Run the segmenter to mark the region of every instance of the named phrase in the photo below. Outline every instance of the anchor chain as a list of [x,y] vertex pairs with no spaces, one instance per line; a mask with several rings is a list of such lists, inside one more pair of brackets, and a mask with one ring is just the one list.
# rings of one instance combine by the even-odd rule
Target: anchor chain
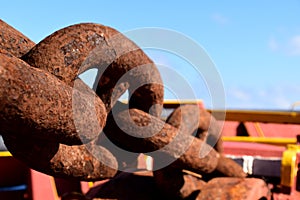
[[[114,177],[121,168],[119,160],[123,158],[120,149],[128,153],[134,160],[139,153],[148,154],[154,158],[154,170],[162,170],[171,163],[171,168],[189,170],[203,175],[218,172],[230,176],[245,177],[239,166],[228,160],[222,154],[222,145],[215,119],[204,109],[200,109],[197,105],[180,107],[180,112],[177,108],[165,122],[160,118],[163,106],[164,94],[164,87],[159,71],[153,62],[135,43],[113,28],[99,24],[89,23],[84,23],[72,25],[59,30],[50,35],[37,44],[33,42],[17,30],[0,20],[0,99],[1,103],[0,114],[0,132],[8,149],[14,157],[22,161],[32,168],[55,177],[73,178],[83,181],[95,181]],[[95,84],[90,88],[80,79],[80,75],[90,69],[98,69]],[[128,105],[117,101],[127,90],[129,94]]]

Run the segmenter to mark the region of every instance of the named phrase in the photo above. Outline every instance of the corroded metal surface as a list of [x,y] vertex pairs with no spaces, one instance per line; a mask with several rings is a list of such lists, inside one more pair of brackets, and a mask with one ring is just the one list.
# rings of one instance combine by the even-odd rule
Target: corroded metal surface
[[[98,94],[105,104],[108,112],[119,97],[128,89],[131,97],[130,102],[131,106],[148,112],[150,108],[153,115],[159,116],[162,110],[163,96],[163,84],[159,72],[151,59],[134,43],[116,30],[112,28],[98,24],[88,23],[83,23],[70,26],[59,30],[47,37],[35,46],[32,50],[21,58],[34,67],[44,69],[73,87],[73,82],[78,75],[86,70],[93,68],[98,69],[98,80],[94,86]],[[119,79],[123,76],[123,80]]]
[[35,43],[31,41],[31,40],[21,33],[11,26],[6,23],[0,19],[0,49],[3,49],[15,56],[20,57],[29,51],[35,44]]
[[126,172],[122,172],[110,180],[103,184],[97,187],[92,188],[85,196],[89,199],[105,199],[126,200],[146,200],[165,199],[163,195],[159,193],[159,191],[154,181],[152,176],[152,172],[148,171],[136,171],[138,172],[130,173]]
[[[117,162],[112,154],[102,147],[95,147],[98,158],[91,154],[91,149],[87,150],[85,145],[75,146],[69,146],[59,143],[73,144],[86,142],[96,137],[101,131],[105,123],[106,117],[106,111],[104,105],[101,100],[97,97],[79,80],[76,81],[78,91],[71,88],[49,74],[37,69],[35,69],[13,56],[20,57],[29,51],[35,44],[25,36],[1,20],[0,21],[0,46],[1,74],[0,78],[1,82],[1,129],[6,145],[15,158],[17,158],[33,168],[50,175],[73,178],[80,180],[96,180],[110,178],[115,175],[117,167]],[[76,126],[73,120],[74,114],[83,118],[78,119]],[[99,160],[103,159],[110,164],[106,166]],[[75,106],[78,111],[71,107]],[[80,128],[84,132],[79,132]],[[75,102],[72,96],[75,96]]]
[[221,176],[238,177],[245,177],[246,175],[243,171],[242,167],[235,162],[231,159],[227,158],[222,155],[223,150],[222,143],[220,136],[221,131],[214,117],[207,111],[203,108],[201,108],[197,105],[182,105],[176,109],[169,116],[166,121],[173,126],[183,130],[182,133],[193,135],[209,143],[221,154],[219,158],[216,170],[212,174],[208,174],[208,176],[215,177]]
[[233,160],[222,155],[221,155],[218,161],[217,167],[215,171],[211,175],[211,177],[218,177],[222,176],[229,177],[237,177],[242,178],[247,176],[248,175],[244,172],[242,167]]
[[140,110],[134,109],[127,110],[119,111],[112,116],[108,117],[107,123],[104,131],[108,138],[120,147],[128,151],[143,153],[150,153],[154,151],[159,151],[158,155],[160,155],[165,159],[173,159],[175,166],[200,173],[202,172],[207,173],[211,172],[216,168],[219,156],[217,152],[204,142],[199,139],[189,135],[180,133],[178,129],[164,122],[163,121]]
[[198,177],[192,176],[194,175],[187,174],[180,169],[174,168],[171,166],[169,166],[161,170],[159,170],[153,171],[153,177],[155,181],[156,184],[161,192],[162,193],[169,199],[187,199],[185,198],[191,199],[195,198],[206,184],[206,182]]
[[[219,198],[246,199],[245,195],[257,198],[261,193],[249,193],[251,187],[260,187],[261,191],[265,191],[264,180],[244,179],[246,175],[238,164],[222,155],[223,147],[220,138],[220,128],[215,118],[205,109],[196,105],[184,105],[175,110],[168,118],[166,122],[160,119],[163,101],[163,83],[158,70],[153,62],[137,45],[115,29],[103,25],[91,23],[75,24],[54,32],[36,45],[21,33],[0,20],[0,130],[8,149],[14,156],[34,169],[56,177],[70,178],[83,181],[93,181],[113,178],[99,188],[92,189],[87,195],[121,199],[127,195],[132,199],[156,199],[160,198],[183,199],[212,199]],[[154,172],[125,173],[118,171],[134,162],[139,153],[144,153],[154,157]],[[79,74],[96,67],[98,74],[92,90],[79,78]],[[122,104],[117,101],[126,90],[130,91],[128,104]],[[133,189],[133,184],[147,190],[142,194]],[[235,178],[214,180],[218,176],[239,177]],[[193,171],[195,175],[185,174],[186,170]]]
[[[7,32],[1,34],[1,53],[13,60],[12,66],[21,63],[23,71],[16,68],[13,72],[14,66],[8,70],[9,77],[3,77],[2,81],[4,82],[2,95],[7,95],[2,117],[7,120],[2,121],[2,133],[8,136],[28,137],[35,141],[42,139],[51,143],[51,147],[57,146],[61,147],[61,143],[72,145],[89,142],[99,134],[105,123],[106,115],[101,102],[87,86],[78,78],[79,74],[90,68],[98,68],[99,79],[94,88],[104,101],[108,112],[116,100],[128,89],[131,96],[130,107],[134,107],[148,111],[155,116],[159,116],[161,112],[163,99],[163,87],[160,75],[154,64],[141,49],[119,32],[109,27],[90,23],[73,25],[57,31],[46,38],[36,45],[12,27],[1,21],[1,29],[10,28]],[[19,57],[31,65],[29,66],[12,57],[10,53]],[[19,144],[18,138],[11,137],[8,143]],[[57,80],[41,70],[49,72],[62,81]],[[19,83],[11,86],[7,79]],[[11,40],[7,40],[7,33],[11,34]],[[120,83],[119,78],[128,72]],[[95,106],[94,110],[85,106]],[[95,117],[96,114],[96,123],[92,121]],[[30,66],[42,69],[36,70]],[[15,71],[17,76],[11,76]],[[71,86],[65,86],[63,82]]]
[[[89,199],[111,199],[122,200],[129,199],[134,200],[147,199],[151,200],[162,199],[171,199],[178,200],[182,199],[199,200],[214,200],[218,199],[223,200],[257,200],[262,199],[271,200],[271,195],[270,190],[264,180],[257,178],[215,178],[208,182],[205,182],[200,179],[185,173],[182,179],[176,181],[181,182],[180,194],[178,194],[178,184],[174,184],[165,182],[165,177],[172,176],[172,173],[166,174],[162,174],[160,182],[154,179],[151,171],[140,171],[131,173],[123,172],[113,178],[102,184],[91,188],[85,196]],[[161,189],[162,183],[168,184],[170,190],[166,191]],[[177,176],[174,173],[173,176]]]
[[[167,194],[169,198],[180,198],[178,199],[186,198],[189,196],[195,195],[200,192],[199,188],[191,186],[190,179],[193,178],[195,183],[201,183],[210,178],[221,176],[238,177],[245,177],[246,175],[243,171],[242,167],[230,159],[226,158],[222,155],[220,155],[216,168],[213,172],[209,173],[202,173],[202,176],[204,176],[204,180],[199,180],[195,177],[191,176],[187,178],[182,171],[174,166],[175,163],[161,169],[154,171],[154,178],[162,191]],[[185,134],[192,135],[199,138],[204,141],[207,141],[209,133],[214,140],[211,144],[213,147],[214,143],[216,149],[222,152],[222,143],[219,139],[220,129],[219,130],[215,119],[211,115],[211,114],[204,109],[199,107],[198,105],[182,105],[175,109],[169,116],[166,121],[169,124],[179,129],[181,133]],[[156,165],[155,161],[153,165]]]
[[[0,94],[1,106],[0,115],[1,119],[0,124],[1,132],[7,134],[30,136],[41,138],[66,144],[78,144],[85,143],[92,140],[101,132],[106,120],[106,111],[102,102],[97,96],[89,96],[73,89],[57,79],[53,76],[39,69],[34,69],[16,57],[0,54]],[[74,118],[78,118],[77,124],[74,123]],[[72,99],[72,96],[76,96],[76,100]],[[94,104],[89,102],[95,102]]]
[[33,139],[29,137],[25,138],[15,137],[7,135],[3,135],[5,144],[13,156],[25,163],[30,167],[39,171],[56,177],[71,178],[84,181],[90,181],[106,179],[114,176],[117,171],[117,161],[111,153],[103,147],[89,144],[87,145],[77,145],[71,146],[50,142],[46,140],[40,140],[37,142]]
[[221,129],[219,125],[215,119],[206,109],[202,108],[198,105],[182,105],[175,109],[167,118],[166,122],[177,128],[181,129],[183,133],[189,134],[199,138],[205,141],[216,149],[220,153],[222,153],[222,143],[220,135],[221,133]]
[[270,199],[270,191],[266,184],[262,179],[252,178],[245,178],[247,179],[239,178],[215,178],[208,182],[203,188],[201,192],[197,197],[196,200],[213,200],[217,199],[222,200],[244,200],[265,199]]
[[207,183],[201,179],[192,175],[186,174],[183,175],[184,181],[184,185],[181,187],[180,192],[182,198],[185,199],[194,199],[204,187]]

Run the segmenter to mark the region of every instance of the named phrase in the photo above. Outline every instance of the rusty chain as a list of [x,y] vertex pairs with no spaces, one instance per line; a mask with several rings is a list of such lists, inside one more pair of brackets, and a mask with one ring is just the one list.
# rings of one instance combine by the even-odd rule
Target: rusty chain
[[[12,155],[34,169],[56,177],[75,178],[82,181],[99,180],[114,177],[121,168],[122,153],[112,143],[124,151],[136,153],[129,158],[133,161],[140,152],[153,156],[155,165],[158,171],[155,175],[158,180],[162,178],[170,182],[161,171],[170,164],[171,171],[182,174],[180,170],[186,169],[203,175],[217,173],[227,176],[246,177],[240,166],[222,156],[222,144],[219,138],[220,131],[214,118],[207,111],[196,106],[182,106],[174,111],[166,121],[160,119],[164,96],[162,80],[158,70],[152,60],[133,42],[113,28],[97,24],[89,23],[77,24],[58,30],[37,44],[4,22],[0,20],[0,94],[1,102],[0,119],[0,128],[5,144]],[[97,80],[92,90],[78,77],[81,73],[93,68],[98,69]],[[130,98],[127,105],[118,102],[119,97],[128,90]]]

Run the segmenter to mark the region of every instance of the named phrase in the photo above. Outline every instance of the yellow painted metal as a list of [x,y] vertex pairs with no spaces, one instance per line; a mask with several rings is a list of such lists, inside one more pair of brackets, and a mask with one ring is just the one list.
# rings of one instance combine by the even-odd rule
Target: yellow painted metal
[[196,99],[165,99],[164,102],[164,104],[178,104],[182,103],[189,104],[195,104],[201,102],[199,103],[203,103],[203,100],[199,99],[194,100]]
[[90,188],[92,188],[94,186],[94,182],[88,182],[89,189]]
[[295,184],[295,178],[297,174],[298,167],[296,161],[298,152],[299,154],[300,152],[300,145],[288,145],[287,148],[287,150],[283,152],[282,160],[281,165],[281,184],[282,186],[292,188]]
[[[259,110],[226,110],[226,121],[235,121],[246,122],[244,121],[252,122],[256,122],[275,123],[281,123],[296,124],[300,124],[300,112],[292,111],[279,111]],[[213,112],[216,118],[218,117],[217,113],[224,113],[224,110],[213,110]]]
[[10,152],[8,151],[0,151],[0,157],[7,157],[12,156]]
[[233,137],[227,136],[223,136],[222,139],[223,141],[238,142],[247,142],[260,143],[276,145],[281,146],[286,146],[290,144],[296,144],[297,142],[296,138],[291,138],[273,137],[256,137],[238,136],[231,136]]
[[265,135],[261,127],[259,122],[255,122],[254,125],[255,128],[260,137],[265,137]]

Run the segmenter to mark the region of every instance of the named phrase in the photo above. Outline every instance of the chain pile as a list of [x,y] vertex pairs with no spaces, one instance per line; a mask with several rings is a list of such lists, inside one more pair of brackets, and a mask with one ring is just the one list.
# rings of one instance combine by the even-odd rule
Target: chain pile
[[[150,154],[154,159],[154,167],[153,176],[158,186],[169,196],[180,196],[184,198],[184,194],[178,194],[180,182],[186,181],[183,169],[202,175],[204,181],[217,176],[245,177],[246,175],[238,164],[222,155],[222,143],[219,139],[220,130],[215,119],[205,109],[195,105],[189,105],[181,106],[172,113],[166,121],[160,118],[163,106],[163,84],[158,70],[153,62],[137,45],[113,28],[97,24],[89,23],[76,24],[57,31],[36,44],[19,32],[4,22],[0,20],[0,99],[1,103],[0,116],[0,129],[6,146],[13,156],[25,163],[31,168],[55,177],[72,178],[82,181],[94,181],[112,178],[123,168],[122,164],[134,161],[139,153]],[[98,69],[97,80],[92,89],[87,86],[78,76],[84,72],[93,68]],[[130,98],[127,105],[118,102],[119,97],[128,90]],[[164,161],[173,161],[167,167],[163,167]],[[135,152],[127,155],[123,152]]]

